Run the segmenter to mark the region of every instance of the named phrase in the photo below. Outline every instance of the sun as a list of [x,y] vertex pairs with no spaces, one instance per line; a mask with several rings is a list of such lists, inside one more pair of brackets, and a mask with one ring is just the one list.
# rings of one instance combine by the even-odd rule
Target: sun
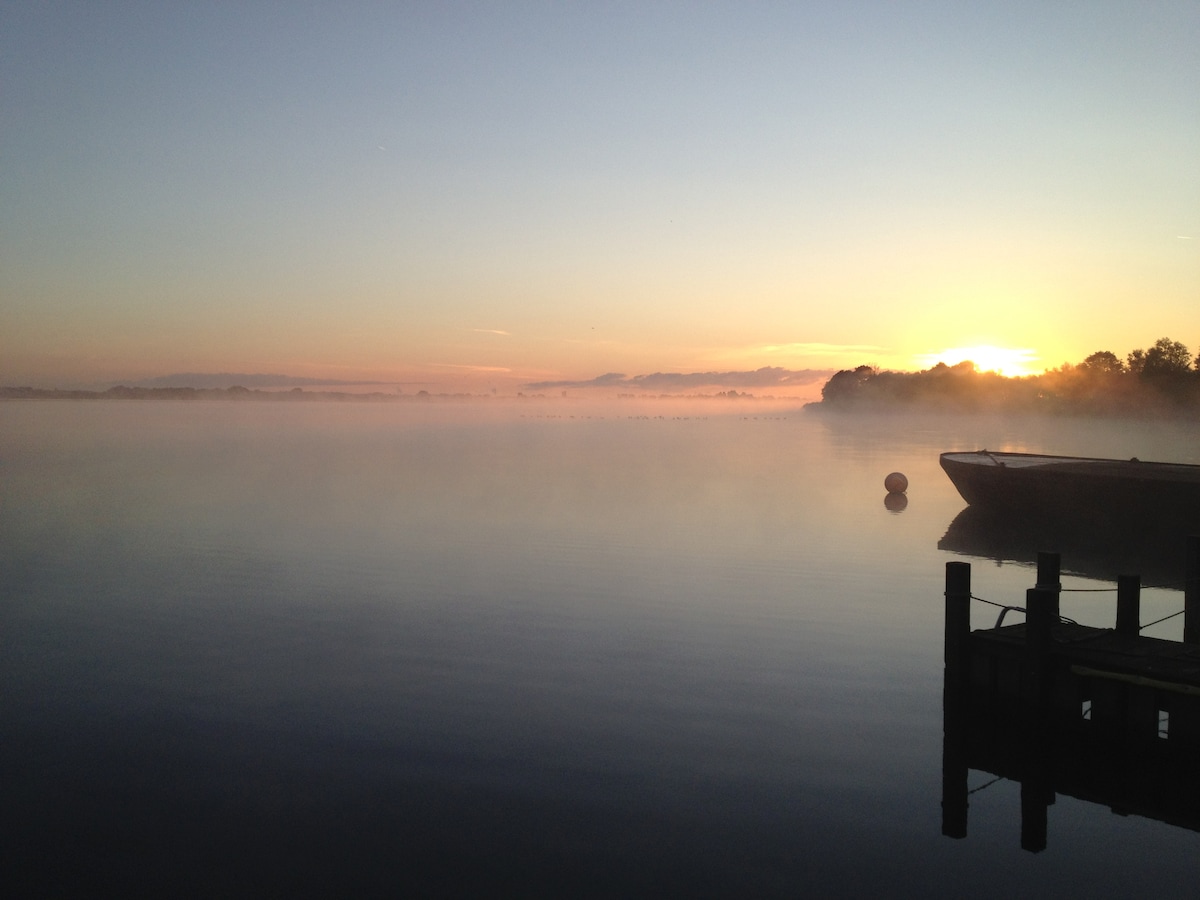
[[1027,348],[1008,348],[982,344],[971,346],[947,349],[939,352],[920,355],[916,357],[924,369],[941,363],[951,366],[967,360],[975,363],[977,370],[984,372],[993,372],[1010,377],[1023,376],[1034,374],[1029,364],[1038,358],[1035,351]]

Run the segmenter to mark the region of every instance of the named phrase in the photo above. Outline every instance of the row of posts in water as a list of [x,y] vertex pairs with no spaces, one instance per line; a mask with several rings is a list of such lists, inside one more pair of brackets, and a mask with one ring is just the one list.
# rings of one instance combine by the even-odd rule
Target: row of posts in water
[[1200,644],[1200,535],[1186,540],[1183,643],[1140,637],[1140,577],[1132,575],[1118,577],[1115,628],[1070,625],[1059,626],[1060,562],[1058,554],[1039,553],[1037,585],[1026,592],[1025,629],[989,628],[971,632],[970,564],[955,561],[946,565],[946,617],[942,826],[945,836],[961,839],[967,836],[969,790],[967,773],[972,769],[1021,783],[1021,848],[1037,853],[1047,847],[1048,811],[1059,792],[1110,806],[1115,813],[1139,815],[1200,831],[1200,772],[1195,764],[1200,743],[1200,685],[1191,648]]
[[[1037,584],[1026,591],[1026,628],[1034,634],[1029,640],[1036,644],[1044,638],[1048,640],[1050,627],[1060,619],[1060,594],[1062,590],[1060,578],[1060,553],[1039,552],[1037,556]],[[950,562],[946,564],[945,586],[946,612],[947,666],[961,643],[961,638],[970,633],[971,571],[970,563]],[[1200,645],[1200,534],[1186,537],[1183,624],[1183,643]],[[1140,613],[1141,577],[1135,574],[1117,576],[1116,634],[1136,637],[1141,630]]]

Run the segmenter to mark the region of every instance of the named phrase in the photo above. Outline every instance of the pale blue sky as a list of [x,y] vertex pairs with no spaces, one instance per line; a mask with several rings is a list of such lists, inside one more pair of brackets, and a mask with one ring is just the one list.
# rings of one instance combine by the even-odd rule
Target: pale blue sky
[[912,368],[914,356],[977,343],[1030,348],[1049,366],[1104,348],[1121,353],[1165,335],[1200,345],[1200,3],[1088,3],[602,4],[4,3],[0,31],[0,381],[139,377],[183,370],[285,371],[298,375],[486,377],[516,382],[626,372],[879,364]]

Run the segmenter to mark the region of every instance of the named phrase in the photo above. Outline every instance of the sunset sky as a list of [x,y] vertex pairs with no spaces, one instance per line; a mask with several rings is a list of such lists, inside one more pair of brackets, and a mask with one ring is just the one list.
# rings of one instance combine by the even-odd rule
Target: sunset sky
[[835,369],[866,363],[912,370],[976,345],[1016,352],[1032,372],[1108,348],[1120,355],[1165,335],[1200,350],[1200,3],[1181,1],[1037,3],[320,3],[4,2],[0,10],[0,384],[59,386],[193,372],[243,372],[516,391],[525,385],[668,372]]

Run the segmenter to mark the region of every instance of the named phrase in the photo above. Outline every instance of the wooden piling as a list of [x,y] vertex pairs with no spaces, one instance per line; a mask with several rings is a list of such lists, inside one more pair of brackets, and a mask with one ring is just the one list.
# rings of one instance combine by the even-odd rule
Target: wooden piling
[[960,562],[950,562],[946,564],[945,585],[944,712],[942,834],[959,840],[967,836],[968,802],[968,777],[966,728],[970,673],[970,638],[971,564]]
[[1026,591],[1026,640],[1027,648],[1034,653],[1044,655],[1050,648],[1052,627],[1058,620],[1053,614],[1054,600],[1053,591],[1035,587]]
[[1031,709],[1040,709],[1045,706],[1049,693],[1049,666],[1052,643],[1052,626],[1058,622],[1058,617],[1055,613],[1057,594],[1053,590],[1037,588],[1027,590],[1026,603],[1026,666],[1024,686],[1024,699]]
[[1118,575],[1117,597],[1116,630],[1117,634],[1133,637],[1138,635],[1140,631],[1140,575]]
[[970,603],[971,599],[971,567],[969,563],[959,562],[947,562],[945,572],[945,629],[944,662],[946,670],[946,683],[955,695],[955,700],[959,699],[957,695],[967,689],[969,677]]
[[1187,538],[1186,556],[1183,642],[1190,644],[1200,644],[1200,535],[1192,535]]
[[1055,621],[1060,616],[1061,568],[1061,553],[1040,551],[1037,554],[1037,579],[1036,588],[1046,591],[1052,592],[1053,596],[1050,602],[1050,614]]

